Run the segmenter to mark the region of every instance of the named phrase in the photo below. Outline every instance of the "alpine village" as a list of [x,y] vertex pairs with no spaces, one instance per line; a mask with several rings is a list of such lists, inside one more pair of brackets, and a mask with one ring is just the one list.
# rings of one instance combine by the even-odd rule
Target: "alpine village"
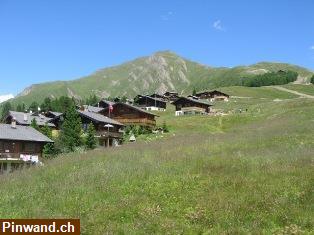
[[135,142],[138,135],[151,133],[154,134],[170,132],[165,121],[162,126],[156,126],[156,119],[159,117],[158,112],[165,112],[169,105],[173,105],[175,109],[173,115],[177,116],[186,115],[224,115],[214,111],[213,106],[213,101],[229,101],[229,95],[217,90],[198,92],[194,90],[192,95],[182,96],[174,91],[167,91],[162,94],[155,93],[150,95],[137,95],[134,99],[120,98],[120,97],[98,100],[95,95],[84,101],[78,101],[72,98],[62,97],[59,99],[64,105],[65,112],[59,112],[53,109],[52,101],[48,97],[41,106],[33,102],[26,110],[25,105],[19,105],[16,111],[11,111],[9,105],[4,107],[2,122],[0,125],[0,174],[4,174],[27,167],[34,166],[43,165],[42,158],[50,158],[62,153],[72,151],[82,146],[88,149],[100,148],[117,147],[127,142]]

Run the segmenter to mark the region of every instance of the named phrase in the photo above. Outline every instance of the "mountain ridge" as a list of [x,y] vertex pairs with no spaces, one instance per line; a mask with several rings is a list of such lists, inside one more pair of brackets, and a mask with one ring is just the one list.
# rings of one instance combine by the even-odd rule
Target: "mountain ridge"
[[64,81],[57,81],[44,83],[34,84],[26,88],[12,100],[17,103],[24,102],[28,104],[34,101],[40,97],[48,97],[55,98],[64,95],[79,99],[83,99],[93,94],[102,98],[110,96],[124,96],[132,97],[139,93],[163,92],[167,90],[176,90],[181,94],[186,94],[191,92],[194,88],[198,90],[207,89],[211,89],[219,87],[235,85],[244,77],[248,77],[269,72],[275,72],[281,70],[290,70],[298,72],[300,77],[297,83],[307,83],[313,72],[306,68],[299,66],[286,63],[264,61],[249,65],[236,66],[231,68],[225,67],[214,67],[202,64],[185,58],[178,55],[174,52],[167,50],[165,51],[160,51],[148,56],[143,56],[126,62],[121,64],[99,69],[87,76],[72,80]]

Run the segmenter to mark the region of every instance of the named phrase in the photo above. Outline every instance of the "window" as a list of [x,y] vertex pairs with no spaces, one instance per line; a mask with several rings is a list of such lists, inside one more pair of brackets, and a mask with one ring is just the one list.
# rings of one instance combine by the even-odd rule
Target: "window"
[[3,143],[4,142],[0,141],[0,153],[3,152],[4,152],[4,148]]
[[14,143],[10,142],[4,142],[3,146],[4,150],[4,152],[8,153],[12,153],[14,149]]
[[22,151],[24,152],[28,152],[32,153],[36,152],[36,144],[32,143],[23,143],[22,146]]

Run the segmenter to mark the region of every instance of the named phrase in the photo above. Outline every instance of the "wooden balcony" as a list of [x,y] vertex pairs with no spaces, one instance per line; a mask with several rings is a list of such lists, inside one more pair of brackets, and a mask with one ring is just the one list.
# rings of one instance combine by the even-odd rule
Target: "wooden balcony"
[[110,130],[108,135],[108,131],[96,131],[96,136],[99,136],[103,138],[108,138],[108,136],[111,138],[116,138],[120,139],[123,138],[123,132],[110,132]]
[[121,118],[117,118],[115,119],[125,125],[136,125],[152,127],[156,126],[156,121],[154,120],[146,119],[148,118],[137,119],[129,118],[131,119]]

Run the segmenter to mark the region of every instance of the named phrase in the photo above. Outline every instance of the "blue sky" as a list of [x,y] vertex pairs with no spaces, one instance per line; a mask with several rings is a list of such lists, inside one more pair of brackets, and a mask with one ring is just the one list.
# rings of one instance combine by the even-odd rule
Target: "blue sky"
[[235,1],[169,0],[150,1],[138,0],[129,1],[63,0],[44,1],[38,0],[0,0],[0,95],[10,93],[16,94],[31,84],[49,81],[75,79],[91,73],[100,68],[114,65],[161,50],[171,50],[187,58],[212,66],[231,66],[251,64],[261,61],[276,61],[297,64],[314,70],[314,0],[262,0],[250,1],[239,0]]

